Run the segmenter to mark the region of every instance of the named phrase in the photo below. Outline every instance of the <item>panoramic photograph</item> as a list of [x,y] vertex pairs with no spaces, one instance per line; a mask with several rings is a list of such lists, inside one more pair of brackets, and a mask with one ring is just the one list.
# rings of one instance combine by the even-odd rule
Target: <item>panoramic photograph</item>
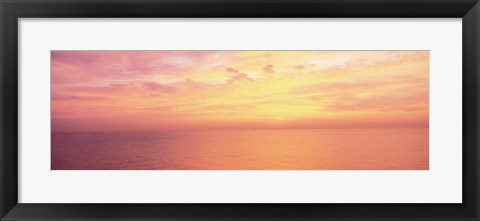
[[429,51],[233,51],[197,50],[193,51],[135,50],[52,50],[51,55],[51,170],[429,170]]

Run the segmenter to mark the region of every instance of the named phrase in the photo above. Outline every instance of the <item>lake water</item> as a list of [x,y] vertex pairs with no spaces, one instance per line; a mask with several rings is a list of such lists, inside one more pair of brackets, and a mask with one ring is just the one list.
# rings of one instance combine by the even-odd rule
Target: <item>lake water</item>
[[429,170],[429,135],[428,128],[412,128],[410,129],[329,129],[307,130],[237,130],[215,131],[167,132],[103,132],[81,133],[52,133],[51,166],[52,170]]

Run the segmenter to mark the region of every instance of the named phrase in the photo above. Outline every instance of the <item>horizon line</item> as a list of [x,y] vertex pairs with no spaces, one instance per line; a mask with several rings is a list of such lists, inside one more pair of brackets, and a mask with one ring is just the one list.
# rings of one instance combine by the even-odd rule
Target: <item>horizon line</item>
[[429,127],[367,127],[363,128],[296,128],[290,129],[284,128],[252,129],[186,129],[182,130],[178,129],[170,130],[114,130],[92,131],[51,131],[52,135],[54,133],[93,133],[116,132],[181,132],[204,131],[255,131],[278,130],[349,130],[356,129],[360,130],[369,129],[429,129]]

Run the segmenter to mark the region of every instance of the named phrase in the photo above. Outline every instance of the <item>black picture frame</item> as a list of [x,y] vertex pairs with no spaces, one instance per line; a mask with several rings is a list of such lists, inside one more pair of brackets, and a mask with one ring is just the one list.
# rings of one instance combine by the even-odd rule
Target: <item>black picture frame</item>
[[[479,104],[479,44],[480,6],[477,0],[140,0],[119,0],[115,1],[103,0],[96,1],[90,0],[0,0],[1,30],[0,89],[0,155],[0,214],[1,220],[169,220],[273,220],[367,220],[371,219],[390,220],[479,220]],[[453,17],[462,18],[463,70],[462,76],[463,110],[463,203],[459,204],[121,204],[32,204],[18,203],[18,66],[18,18],[53,18],[67,17],[103,18],[164,17],[201,17],[224,18],[231,17],[288,18],[295,17],[402,18],[434,18]]]

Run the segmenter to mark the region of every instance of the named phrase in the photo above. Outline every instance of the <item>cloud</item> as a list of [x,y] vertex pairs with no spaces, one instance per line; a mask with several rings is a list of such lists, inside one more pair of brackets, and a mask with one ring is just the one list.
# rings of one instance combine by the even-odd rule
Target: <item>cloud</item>
[[306,60],[305,63],[311,64],[315,65],[317,70],[324,71],[346,70],[350,70],[358,68],[366,68],[380,65],[395,64],[411,61],[428,59],[429,55],[429,51],[397,51],[393,52],[391,51],[349,51],[347,52],[333,52]]
[[51,51],[51,69],[52,83],[57,84],[69,84],[81,82],[85,83],[106,80],[128,80],[141,79],[145,77],[158,74],[167,75],[178,75],[196,69],[198,65],[205,63],[214,54],[219,52],[203,51],[108,51]]
[[275,73],[273,65],[270,64],[263,67],[263,72],[266,73],[270,73],[268,74]]
[[366,110],[381,111],[385,112],[388,111],[402,111],[406,112],[422,110],[428,110],[428,93],[418,92],[420,93],[414,94],[414,93],[405,95],[397,96],[392,94],[381,96],[383,95],[379,95],[368,97],[361,97],[352,95],[350,96],[343,96],[343,98],[338,97],[337,100],[321,108],[323,110],[335,112],[350,111],[362,111]]
[[144,81],[143,86],[149,90],[157,92],[167,93],[174,92],[178,89],[177,88],[173,86],[169,85],[160,84],[155,82],[145,82]]
[[[57,119],[68,121],[79,130],[96,130],[103,125],[112,130],[129,129],[136,124],[153,126],[138,126],[137,130],[168,129],[172,127],[193,128],[214,128],[221,123],[224,128],[247,128],[246,122],[271,128],[284,127],[299,128],[367,126],[387,126],[418,125],[414,122],[428,122],[428,52],[413,53],[395,52],[343,52],[321,51],[300,52],[296,51],[268,52],[269,58],[264,57],[267,52],[233,51],[204,52],[192,51],[53,51],[51,64],[52,88],[52,115]],[[171,120],[171,124],[166,125],[164,120]],[[87,121],[92,123],[83,126]]]
[[335,92],[333,91],[339,92],[352,91],[361,92],[376,90],[383,87],[398,87],[402,85],[411,85],[420,87],[423,86],[428,85],[428,75],[426,76],[419,73],[411,73],[395,75],[385,76],[385,73],[379,73],[376,76],[360,77],[346,80],[330,82],[323,82],[319,81],[306,84],[300,85],[292,89],[290,93],[301,93],[305,94],[312,93],[325,92],[323,91]]
[[241,73],[238,69],[234,69],[234,68],[229,67],[225,70],[228,72],[234,74],[234,75],[230,77],[227,81],[228,84],[232,84],[238,81],[253,81],[253,78],[251,78],[245,73]]
[[301,65],[294,66],[294,69],[299,70],[305,69],[303,68],[306,66],[302,65]]
[[102,96],[108,94],[120,94],[129,93],[134,89],[132,85],[124,84],[111,84],[107,85],[101,85],[97,86],[87,85],[79,85],[64,87],[66,86],[58,87],[52,87],[52,94],[67,94],[65,93],[74,94],[85,94],[97,96]]
[[239,73],[229,78],[227,82],[230,84],[232,84],[238,81],[253,81],[253,78],[250,78],[247,74],[243,73]]
[[226,69],[227,72],[232,73],[239,73],[239,70],[229,67]]
[[60,100],[77,101],[90,101],[105,100],[105,97],[97,96],[84,96],[70,95],[52,94],[51,99],[54,100]]

